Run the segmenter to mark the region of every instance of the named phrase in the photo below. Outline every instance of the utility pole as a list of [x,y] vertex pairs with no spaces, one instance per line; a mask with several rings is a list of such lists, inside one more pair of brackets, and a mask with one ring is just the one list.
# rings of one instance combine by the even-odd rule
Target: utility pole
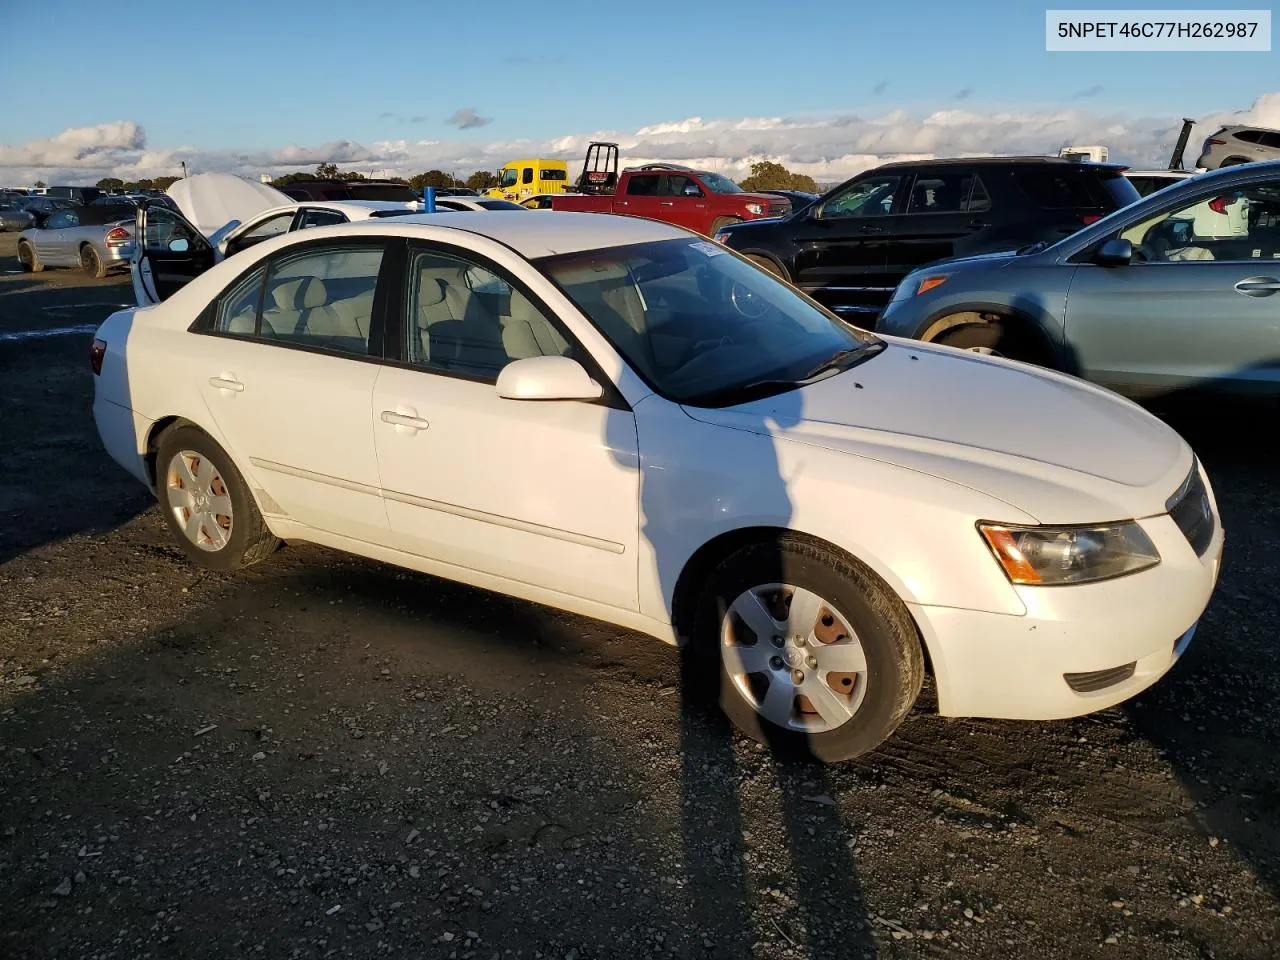
[[184,180],[187,176],[187,165],[185,161],[181,161],[181,165],[183,173]]

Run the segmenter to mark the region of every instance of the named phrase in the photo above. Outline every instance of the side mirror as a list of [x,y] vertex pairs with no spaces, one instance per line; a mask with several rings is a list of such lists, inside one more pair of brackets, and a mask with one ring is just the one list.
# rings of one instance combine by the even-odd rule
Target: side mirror
[[189,251],[189,242],[184,238],[177,238],[170,241],[168,245],[168,251],[176,253],[183,253]]
[[500,371],[496,384],[497,393],[501,398],[516,400],[595,400],[603,395],[603,388],[591,378],[581,364],[571,358],[559,356],[536,356],[517,360],[508,364]]
[[1131,241],[1121,238],[1114,238],[1103,243],[1094,255],[1093,260],[1095,264],[1109,267],[1130,265],[1133,258],[1133,247]]

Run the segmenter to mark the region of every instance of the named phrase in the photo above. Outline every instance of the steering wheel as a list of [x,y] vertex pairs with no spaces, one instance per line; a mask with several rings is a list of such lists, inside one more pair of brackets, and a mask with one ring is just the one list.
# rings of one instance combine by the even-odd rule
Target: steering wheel
[[730,291],[730,300],[737,312],[747,320],[757,320],[763,317],[771,308],[771,304],[765,299],[740,281],[731,282]]

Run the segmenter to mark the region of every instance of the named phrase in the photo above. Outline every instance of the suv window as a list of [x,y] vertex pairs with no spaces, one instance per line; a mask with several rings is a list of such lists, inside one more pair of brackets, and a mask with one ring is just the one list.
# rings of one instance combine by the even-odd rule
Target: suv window
[[660,176],[656,174],[640,174],[629,177],[626,194],[636,196],[650,196],[657,195],[659,186]]
[[1262,132],[1254,130],[1241,130],[1234,134],[1235,139],[1242,141],[1256,144],[1261,142]]
[[1267,147],[1280,149],[1280,132],[1262,132],[1260,138],[1260,144]]
[[1248,186],[1218,195],[1202,196],[1129,227],[1120,236],[1134,244],[1136,262],[1274,260],[1280,257],[1280,194],[1280,179]]
[[[267,220],[241,235],[237,240],[244,241],[259,242],[288,232],[294,216],[293,210],[278,215]],[[241,245],[248,245],[246,242]]]
[[1094,208],[1100,206],[1096,197],[1090,189],[1088,180],[1072,171],[1015,169],[1014,180],[1033,202],[1040,207],[1048,209],[1067,209]]
[[932,176],[917,176],[909,198],[906,213],[957,213],[966,211],[976,178],[973,174],[946,173]]
[[879,216],[888,214],[892,211],[894,200],[901,178],[895,175],[871,177],[849,185],[823,204],[821,218]]
[[254,334],[262,339],[356,355],[367,355],[376,282],[383,254],[383,246],[345,246],[317,248],[271,260],[263,289],[261,270],[227,293],[218,309],[217,328],[230,333]]
[[456,374],[492,382],[507,363],[530,356],[571,355],[571,344],[523,293],[486,268],[454,256],[431,252],[419,252],[412,257],[409,269],[408,321],[406,326],[405,358],[432,371]]

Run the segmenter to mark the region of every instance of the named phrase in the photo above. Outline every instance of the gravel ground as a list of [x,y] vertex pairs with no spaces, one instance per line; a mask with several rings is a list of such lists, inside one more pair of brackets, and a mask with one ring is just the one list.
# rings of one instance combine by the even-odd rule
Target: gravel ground
[[926,958],[1274,958],[1280,951],[1280,778],[1277,771],[1277,451],[1260,424],[1274,420],[1275,407],[1186,406],[1173,420],[1203,455],[1220,496],[1228,537],[1222,582],[1194,644],[1169,676],[1134,703],[1086,718],[1046,724],[939,719],[922,703],[887,747],[863,761],[828,768],[777,762],[704,708],[683,704],[674,651],[612,627],[317,548],[298,545],[235,577],[202,573],[183,561],[149,498],[102,453],[91,421],[87,332],[18,339],[23,331],[92,325],[131,294],[126,280],[90,281],[68,270],[18,276],[12,235],[0,235],[0,646],[0,956],[7,958],[281,957],[602,958]]

